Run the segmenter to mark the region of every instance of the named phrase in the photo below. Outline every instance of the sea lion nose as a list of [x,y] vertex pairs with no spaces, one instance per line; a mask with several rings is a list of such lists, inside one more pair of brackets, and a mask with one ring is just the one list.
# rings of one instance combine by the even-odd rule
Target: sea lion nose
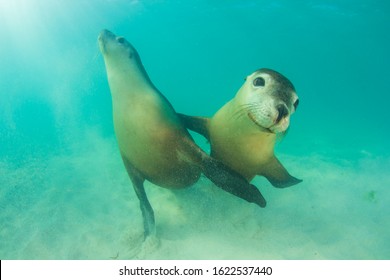
[[100,32],[99,36],[99,40],[102,40],[106,38],[110,38],[111,39],[115,37],[115,35],[110,31],[106,29],[104,29]]
[[276,108],[278,112],[278,116],[275,122],[276,123],[278,123],[285,117],[289,114],[289,112],[286,106],[287,105],[281,104],[280,104],[276,106]]

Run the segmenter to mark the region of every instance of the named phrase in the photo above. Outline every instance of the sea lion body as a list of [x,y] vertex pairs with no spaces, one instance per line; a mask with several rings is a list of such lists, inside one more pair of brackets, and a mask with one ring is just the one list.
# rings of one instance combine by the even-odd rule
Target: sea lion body
[[[179,188],[191,185],[197,181],[202,170],[192,163],[185,160],[188,149],[187,144],[183,139],[191,139],[189,134],[181,124],[172,106],[158,91],[151,82],[143,67],[138,54],[132,45],[123,39],[122,45],[127,51],[128,60],[122,60],[123,52],[119,51],[119,56],[106,54],[105,59],[111,93],[112,97],[114,128],[121,155],[137,169],[142,171],[144,178],[162,187]],[[118,50],[116,37],[107,31],[103,35],[107,38],[104,46],[105,50],[112,47],[111,54]]]
[[[123,156],[137,168],[142,171],[146,179],[157,185],[168,188],[180,188],[189,186],[195,183],[199,178],[202,169],[185,159],[188,154],[187,142],[182,139],[190,140],[191,138],[187,131],[182,127],[174,111],[165,100],[152,95],[133,102],[118,102],[114,107],[114,127],[119,147]],[[146,115],[145,108],[151,108]],[[143,94],[142,92],[134,94]]]
[[259,190],[254,186],[250,184],[239,174],[208,155],[196,145],[169,101],[164,97],[152,83],[143,66],[138,53],[132,45],[122,37],[118,37],[109,31],[103,30],[99,36],[99,46],[104,58],[112,99],[114,128],[118,144],[123,161],[139,200],[144,222],[145,238],[155,234],[155,224],[153,210],[149,202],[143,185],[145,180],[165,188],[180,188],[187,187],[195,183],[199,178],[201,173],[205,174],[216,186],[236,196],[264,207],[266,203]]
[[[235,114],[234,108],[235,106],[234,101],[230,101],[224,106],[211,118],[209,126],[212,156],[219,159],[227,164],[239,173],[243,175],[250,182],[255,175],[263,175],[261,171],[266,166],[273,154],[275,142],[275,135],[263,132],[251,126],[256,125],[248,124],[246,120],[242,118],[232,120],[231,116]],[[231,121],[225,121],[229,119]]]
[[265,176],[275,187],[286,187],[294,185],[302,181],[289,174],[274,154],[274,148],[278,137],[286,132],[290,123],[290,117],[295,111],[298,105],[298,97],[291,82],[279,73],[269,69],[260,69],[247,77],[245,82],[239,90],[234,98],[228,102],[210,118],[192,117],[180,114],[182,120],[188,128],[204,135],[210,142],[212,156],[221,161],[246,178],[249,183],[256,175]]

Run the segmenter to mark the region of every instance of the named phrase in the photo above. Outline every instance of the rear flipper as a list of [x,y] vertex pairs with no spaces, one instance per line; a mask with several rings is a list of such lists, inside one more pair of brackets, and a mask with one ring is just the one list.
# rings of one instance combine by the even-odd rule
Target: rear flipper
[[250,184],[238,173],[229,168],[219,161],[205,154],[202,160],[202,170],[205,175],[218,187],[226,191],[251,203],[255,203],[256,204],[263,208],[266,206],[266,201],[261,193],[254,185]]
[[133,187],[140,202],[140,208],[142,213],[144,228],[144,238],[146,239],[150,236],[154,236],[156,232],[155,225],[154,211],[153,210],[147,197],[144,187],[144,182],[145,180],[141,173],[134,167],[131,164],[122,154],[122,158],[127,171],[133,185]]

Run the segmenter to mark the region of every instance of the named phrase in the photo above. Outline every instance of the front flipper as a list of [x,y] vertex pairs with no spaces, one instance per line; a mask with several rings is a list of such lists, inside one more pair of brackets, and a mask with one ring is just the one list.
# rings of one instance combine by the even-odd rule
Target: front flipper
[[262,170],[262,174],[259,174],[267,178],[271,184],[275,187],[280,188],[284,188],[292,186],[301,182],[303,181],[290,175],[288,172],[276,157],[274,156],[267,164],[265,170]]
[[258,205],[263,208],[266,206],[266,200],[258,189],[253,185],[247,182],[247,180],[238,173],[228,167],[221,162],[205,154],[202,163],[202,172],[218,187],[234,195],[251,203],[254,203]]
[[144,182],[145,180],[141,173],[122,155],[122,158],[127,171],[133,185],[133,187],[140,202],[140,208],[142,213],[144,228],[144,236],[145,240],[150,236],[154,236],[156,231],[155,228],[155,222],[154,213],[146,194],[144,187]]
[[186,127],[186,128],[202,135],[208,140],[210,140],[209,137],[208,127],[210,119],[205,117],[198,117],[190,116],[178,113],[179,114],[177,114],[181,121],[184,127]]
[[206,177],[210,179],[216,186],[234,195],[251,203],[255,203],[261,207],[266,207],[266,202],[260,191],[255,186],[250,184],[245,178],[225,165],[221,162],[213,158],[207,154],[201,149],[189,138],[184,138],[182,142],[184,148],[182,151],[191,162],[199,167]]

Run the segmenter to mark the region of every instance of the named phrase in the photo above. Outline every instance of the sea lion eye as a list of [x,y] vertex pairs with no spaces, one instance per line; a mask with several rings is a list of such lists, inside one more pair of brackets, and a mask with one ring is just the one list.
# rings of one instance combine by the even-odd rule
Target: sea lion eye
[[120,44],[123,44],[125,41],[123,37],[118,37],[117,40]]
[[265,84],[265,80],[261,77],[257,77],[253,82],[253,84],[255,87],[264,86]]
[[296,110],[299,104],[299,99],[297,99],[294,103],[293,105],[295,110]]

